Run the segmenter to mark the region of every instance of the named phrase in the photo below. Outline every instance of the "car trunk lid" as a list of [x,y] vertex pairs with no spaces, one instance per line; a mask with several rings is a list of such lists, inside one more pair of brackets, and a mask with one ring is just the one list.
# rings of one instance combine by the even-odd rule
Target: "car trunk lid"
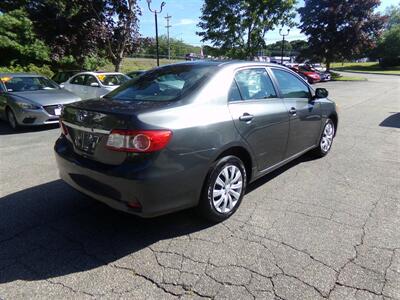
[[94,99],[74,103],[65,107],[62,116],[62,121],[68,131],[67,137],[73,145],[74,151],[77,155],[110,165],[118,165],[124,162],[128,155],[134,155],[124,152],[111,150],[107,146],[108,137],[112,130],[119,129],[141,129],[135,117],[138,113],[159,108],[169,103],[143,102],[118,101],[107,99]]

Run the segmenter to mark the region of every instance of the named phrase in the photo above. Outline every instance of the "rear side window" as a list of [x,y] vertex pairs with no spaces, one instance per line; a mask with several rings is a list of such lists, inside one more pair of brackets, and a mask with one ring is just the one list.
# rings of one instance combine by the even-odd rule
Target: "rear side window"
[[283,98],[310,98],[311,96],[308,86],[294,75],[282,70],[276,69],[272,69],[272,70],[279,85]]
[[70,82],[71,84],[84,85],[85,83],[85,75],[78,75],[74,77]]
[[228,101],[241,101],[242,99],[239,89],[237,85],[236,80],[233,80],[232,84],[230,88],[228,97]]
[[135,80],[129,81],[107,95],[103,98],[110,98],[125,101],[174,101],[179,99],[199,86],[203,82],[212,75],[213,71],[216,67],[211,65],[205,65],[179,64],[177,65],[172,65],[159,68],[146,72]]
[[278,97],[274,88],[271,80],[265,68],[253,68],[239,71],[235,75],[235,80],[238,86],[241,95],[243,100],[251,100],[273,98]]

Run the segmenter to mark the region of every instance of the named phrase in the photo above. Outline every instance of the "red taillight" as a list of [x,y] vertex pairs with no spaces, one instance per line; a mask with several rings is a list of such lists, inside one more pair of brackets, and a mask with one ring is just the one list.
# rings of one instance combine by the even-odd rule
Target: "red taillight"
[[172,132],[168,130],[142,130],[138,131],[134,130],[112,130],[108,138],[107,143],[107,147],[112,150],[118,151],[133,152],[152,152],[160,150],[164,148],[168,143],[172,135]]
[[64,134],[65,136],[68,135],[68,130],[64,123],[63,123],[61,119],[59,119],[60,128],[63,135]]

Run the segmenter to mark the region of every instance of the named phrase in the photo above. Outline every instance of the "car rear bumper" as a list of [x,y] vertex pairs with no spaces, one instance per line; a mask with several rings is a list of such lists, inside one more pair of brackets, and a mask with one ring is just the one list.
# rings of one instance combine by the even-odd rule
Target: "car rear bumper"
[[[153,217],[175,211],[195,206],[198,202],[202,182],[196,179],[198,173],[193,170],[177,170],[169,172],[164,172],[161,174],[160,170],[150,164],[146,167],[142,168],[140,172],[128,162],[118,166],[111,166],[102,164],[73,154],[67,149],[68,145],[64,142],[65,138],[60,138],[56,143],[55,148],[56,160],[61,179],[77,190],[115,209],[144,217]],[[127,203],[140,202],[141,208],[132,208]]]

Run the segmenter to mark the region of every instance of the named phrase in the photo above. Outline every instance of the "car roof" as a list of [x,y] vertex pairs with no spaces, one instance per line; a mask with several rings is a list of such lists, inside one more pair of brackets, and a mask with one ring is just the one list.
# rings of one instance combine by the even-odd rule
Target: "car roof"
[[286,67],[279,64],[264,62],[247,61],[235,60],[200,60],[196,61],[189,61],[172,64],[170,65],[195,65],[210,66],[225,67],[230,66],[239,67],[254,66],[258,66],[277,67],[286,68]]
[[26,73],[0,73],[0,77],[12,76],[13,77],[46,77],[41,75],[36,74]]
[[80,72],[74,75],[82,75],[86,74],[91,75],[125,75],[125,74],[118,72],[108,72],[94,71],[96,72],[90,71],[83,71],[85,72]]

